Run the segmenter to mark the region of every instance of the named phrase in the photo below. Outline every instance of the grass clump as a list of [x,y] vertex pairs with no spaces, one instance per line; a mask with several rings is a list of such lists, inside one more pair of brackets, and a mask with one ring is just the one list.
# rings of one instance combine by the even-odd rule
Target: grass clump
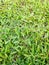
[[2,1],[2,0],[0,2],[0,65],[49,65],[49,1],[47,0],[13,0],[15,1],[11,0],[6,0]]

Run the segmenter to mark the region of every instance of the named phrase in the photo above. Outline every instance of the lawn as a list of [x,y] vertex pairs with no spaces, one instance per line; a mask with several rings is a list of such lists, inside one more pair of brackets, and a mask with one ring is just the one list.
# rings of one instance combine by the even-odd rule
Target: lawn
[[0,0],[0,65],[49,65],[49,0]]

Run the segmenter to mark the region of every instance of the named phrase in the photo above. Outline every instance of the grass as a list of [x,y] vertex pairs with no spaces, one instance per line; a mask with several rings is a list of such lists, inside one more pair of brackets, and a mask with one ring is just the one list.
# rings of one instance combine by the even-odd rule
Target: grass
[[49,65],[49,0],[3,0],[5,1],[0,0],[0,65]]

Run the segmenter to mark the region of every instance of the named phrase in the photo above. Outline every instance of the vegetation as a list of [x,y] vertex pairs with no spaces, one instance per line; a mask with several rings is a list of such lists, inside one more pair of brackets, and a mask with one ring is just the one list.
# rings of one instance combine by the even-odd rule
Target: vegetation
[[49,65],[49,0],[0,0],[0,65]]

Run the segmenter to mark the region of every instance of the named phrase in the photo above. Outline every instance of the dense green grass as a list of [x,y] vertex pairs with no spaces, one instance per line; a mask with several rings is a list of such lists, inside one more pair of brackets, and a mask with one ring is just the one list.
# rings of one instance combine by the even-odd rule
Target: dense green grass
[[2,1],[0,0],[0,65],[49,65],[49,0],[6,0]]

